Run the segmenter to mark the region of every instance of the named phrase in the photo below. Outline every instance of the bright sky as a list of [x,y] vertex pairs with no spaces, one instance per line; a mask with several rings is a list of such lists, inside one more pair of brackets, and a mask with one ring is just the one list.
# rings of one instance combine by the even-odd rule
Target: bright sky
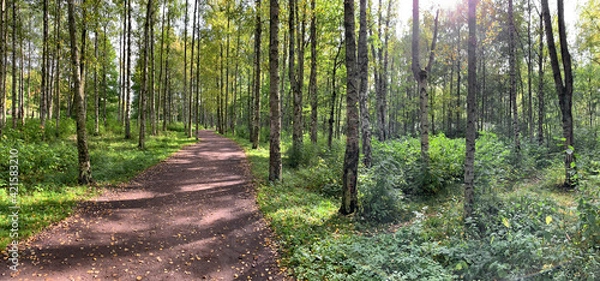
[[[568,26],[571,31],[577,20],[577,6],[584,4],[587,0],[564,0],[565,10],[565,21]],[[459,3],[467,0],[420,0],[419,5],[421,10],[430,10],[431,8],[452,9]],[[412,17],[412,0],[398,0],[401,6],[397,8],[398,14],[398,23],[403,29]],[[549,0],[549,3],[551,12],[556,11],[557,4],[557,0]],[[520,1],[528,1],[526,0],[514,0],[515,2]],[[536,4],[540,1],[531,1]]]

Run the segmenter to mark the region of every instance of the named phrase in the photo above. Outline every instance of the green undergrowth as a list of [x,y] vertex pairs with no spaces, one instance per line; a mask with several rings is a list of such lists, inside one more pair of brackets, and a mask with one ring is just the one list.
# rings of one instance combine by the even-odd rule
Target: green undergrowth
[[[19,186],[17,197],[19,209],[18,237],[21,242],[46,227],[63,219],[70,215],[78,203],[98,195],[103,189],[129,180],[144,170],[165,159],[185,145],[194,143],[196,139],[186,138],[183,132],[164,132],[159,136],[147,138],[146,150],[137,149],[137,136],[129,140],[124,140],[118,124],[109,123],[109,130],[103,128],[98,136],[88,135],[93,180],[95,184],[91,186],[81,186],[77,184],[77,149],[74,136],[66,133],[75,127],[73,121],[64,119],[60,128],[60,138],[55,137],[55,130],[52,124],[42,129],[39,125],[39,121],[31,121],[18,130],[7,129],[0,140],[0,171],[9,171],[9,159],[11,149],[18,150]],[[7,172],[0,180],[0,249],[5,249],[7,244],[11,243],[11,221],[13,192],[9,188],[9,178]]]
[[[247,139],[235,139],[246,151],[258,189],[258,204],[275,232],[283,255],[282,264],[298,280],[597,280],[600,276],[600,253],[598,235],[600,229],[598,164],[596,152],[582,153],[579,161],[581,178],[579,190],[565,192],[552,183],[561,181],[561,154],[529,143],[523,143],[520,156],[514,155],[512,146],[492,133],[481,133],[477,143],[475,216],[465,222],[462,218],[464,139],[449,139],[441,135],[431,138],[431,173],[425,175],[419,168],[419,143],[417,139],[394,140],[373,145],[373,169],[360,168],[359,185],[359,210],[354,216],[346,217],[338,215],[344,145],[338,140],[330,150],[324,145],[313,145],[306,140],[301,153],[290,153],[288,137],[281,138],[284,154],[283,181],[276,183],[268,183],[269,157],[268,144],[262,144],[261,148],[253,151]],[[296,157],[297,167],[292,169],[289,157]]]

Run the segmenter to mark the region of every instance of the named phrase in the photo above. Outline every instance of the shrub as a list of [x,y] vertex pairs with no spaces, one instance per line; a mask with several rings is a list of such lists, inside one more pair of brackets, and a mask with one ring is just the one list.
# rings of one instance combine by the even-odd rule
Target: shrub
[[364,169],[359,174],[359,215],[364,219],[370,222],[382,223],[395,221],[402,212],[401,200],[403,197],[402,192],[398,187],[405,184],[404,174],[400,167],[400,164],[390,157],[384,161],[380,161],[370,169]]
[[462,179],[464,172],[464,141],[460,139],[450,139],[441,134],[430,137],[430,165],[429,170],[423,169],[420,158],[420,143],[418,139],[412,138],[401,140],[394,140],[383,143],[377,142],[373,142],[373,162],[376,166],[378,162],[385,166],[390,163],[389,160],[393,160],[397,164],[398,168],[393,172],[400,173],[404,176],[405,182],[394,187],[402,189],[404,193],[412,195],[427,194],[435,194],[443,190],[453,182]]

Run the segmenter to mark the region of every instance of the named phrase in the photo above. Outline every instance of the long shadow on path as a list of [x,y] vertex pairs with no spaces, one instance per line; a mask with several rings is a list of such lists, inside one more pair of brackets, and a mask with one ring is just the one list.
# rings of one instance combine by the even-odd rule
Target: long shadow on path
[[270,246],[270,232],[257,208],[245,162],[244,152],[235,143],[210,131],[200,131],[199,136],[201,141],[197,144],[186,147],[165,161],[149,169],[131,182],[128,187],[120,191],[110,192],[92,201],[83,203],[73,216],[37,236],[21,254],[19,271],[10,277],[9,272],[0,274],[0,279],[33,280],[266,280],[280,280],[284,279],[275,261],[276,254]]

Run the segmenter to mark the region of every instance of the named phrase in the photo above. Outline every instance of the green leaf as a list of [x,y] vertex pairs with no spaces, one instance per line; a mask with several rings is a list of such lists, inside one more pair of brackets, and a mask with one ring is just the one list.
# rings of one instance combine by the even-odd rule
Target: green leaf
[[508,219],[506,218],[502,218],[502,222],[505,227],[510,228],[510,223]]

